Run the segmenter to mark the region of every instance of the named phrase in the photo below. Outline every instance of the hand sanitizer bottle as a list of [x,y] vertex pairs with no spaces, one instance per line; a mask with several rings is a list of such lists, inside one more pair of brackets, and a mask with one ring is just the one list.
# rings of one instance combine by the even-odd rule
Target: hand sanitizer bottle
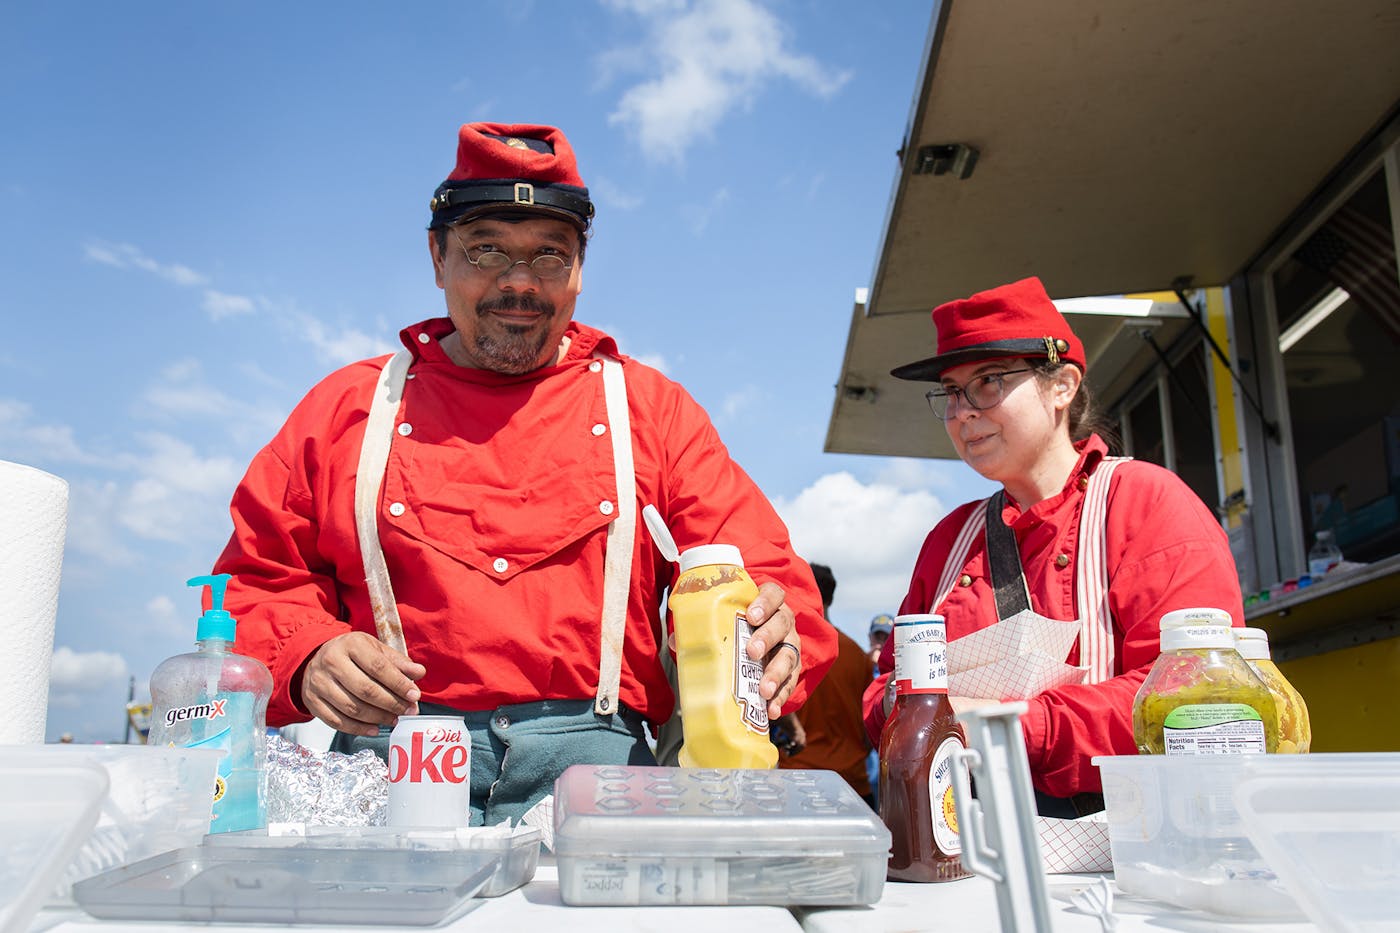
[[161,663],[151,675],[152,710],[149,745],[220,749],[225,752],[218,765],[210,831],[218,833],[265,827],[266,769],[266,709],[273,688],[270,672],[260,661],[231,652],[237,621],[222,608],[228,574],[193,577],[188,586],[210,586],[211,606],[198,620],[196,652],[174,656]]

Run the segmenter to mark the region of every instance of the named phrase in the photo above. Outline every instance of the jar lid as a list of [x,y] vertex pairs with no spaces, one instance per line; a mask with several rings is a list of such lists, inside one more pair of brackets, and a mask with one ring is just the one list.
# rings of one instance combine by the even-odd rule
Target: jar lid
[[1232,618],[1227,611],[1215,608],[1205,607],[1197,607],[1174,610],[1163,615],[1160,620],[1160,630],[1164,632],[1172,628],[1187,626],[1210,625],[1222,625],[1228,628],[1233,624]]
[[711,544],[689,548],[681,552],[679,556],[680,571],[683,573],[696,567],[711,565],[734,565],[742,567],[743,563],[740,550],[737,546],[725,544]]
[[1271,659],[1267,632],[1262,628],[1242,627],[1231,629],[1235,642],[1235,646],[1241,655],[1248,660],[1267,660]]

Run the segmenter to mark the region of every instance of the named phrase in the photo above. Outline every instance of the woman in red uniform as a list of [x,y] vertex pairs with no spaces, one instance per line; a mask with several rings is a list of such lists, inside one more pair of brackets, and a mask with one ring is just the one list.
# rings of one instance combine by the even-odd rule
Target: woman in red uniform
[[[1066,662],[1088,669],[1084,682],[1049,689],[1030,699],[1021,721],[1040,811],[1047,816],[1072,816],[1102,808],[1096,755],[1134,754],[1130,711],[1134,695],[1159,651],[1159,617],[1173,609],[1205,605],[1225,609],[1243,624],[1242,596],[1226,536],[1212,513],[1176,475],[1154,464],[1110,457],[1106,442],[1093,428],[1084,371],[1084,349],[1037,279],[1030,278],[942,305],[933,311],[939,355],[894,369],[895,377],[937,383],[927,395],[962,461],[1003,488],[988,500],[965,503],[934,527],[919,553],[901,612],[944,614],[950,642],[1022,612],[1081,624],[1080,635]],[[866,727],[876,744],[891,701],[886,686],[893,663],[891,641],[880,655],[880,675],[865,694]]]

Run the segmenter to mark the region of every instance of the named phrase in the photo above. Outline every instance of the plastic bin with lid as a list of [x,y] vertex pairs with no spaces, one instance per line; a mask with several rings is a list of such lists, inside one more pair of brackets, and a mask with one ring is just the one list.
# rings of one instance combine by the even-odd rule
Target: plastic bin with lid
[[1245,830],[1266,861],[1292,893],[1311,920],[1329,933],[1375,933],[1400,930],[1400,753],[1354,753],[1264,757],[1249,761],[1232,794]]
[[52,752],[46,747],[6,746],[0,766],[0,825],[5,843],[0,848],[0,933],[19,933],[26,930],[80,847],[87,841],[97,821],[108,786],[107,772],[92,760]]
[[572,905],[863,905],[877,902],[883,889],[891,835],[873,811],[837,773],[826,771],[782,770],[735,770],[573,765],[555,782],[554,843],[562,901]]
[[409,828],[381,826],[337,826],[278,823],[263,829],[205,836],[205,846],[231,846],[247,848],[385,850],[415,850],[446,853],[477,852],[499,857],[499,862],[492,875],[476,894],[482,897],[497,897],[528,883],[534,876],[538,864],[541,838],[540,830],[525,826],[513,827]]

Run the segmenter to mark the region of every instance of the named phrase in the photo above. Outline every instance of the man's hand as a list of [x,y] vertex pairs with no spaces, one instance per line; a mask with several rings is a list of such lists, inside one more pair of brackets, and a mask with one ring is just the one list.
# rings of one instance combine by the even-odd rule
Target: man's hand
[[796,632],[794,612],[784,604],[784,590],[775,583],[767,582],[759,586],[759,595],[747,609],[747,618],[755,630],[748,643],[746,653],[751,660],[764,660],[765,664],[759,687],[760,696],[768,702],[769,719],[777,719],[782,713],[782,707],[796,687],[801,666],[801,636]]
[[303,672],[301,698],[304,707],[312,714],[341,732],[369,736],[378,735],[379,725],[393,725],[400,715],[416,715],[421,694],[413,682],[426,674],[426,668],[365,632],[350,632],[336,637],[322,645],[307,662]]

